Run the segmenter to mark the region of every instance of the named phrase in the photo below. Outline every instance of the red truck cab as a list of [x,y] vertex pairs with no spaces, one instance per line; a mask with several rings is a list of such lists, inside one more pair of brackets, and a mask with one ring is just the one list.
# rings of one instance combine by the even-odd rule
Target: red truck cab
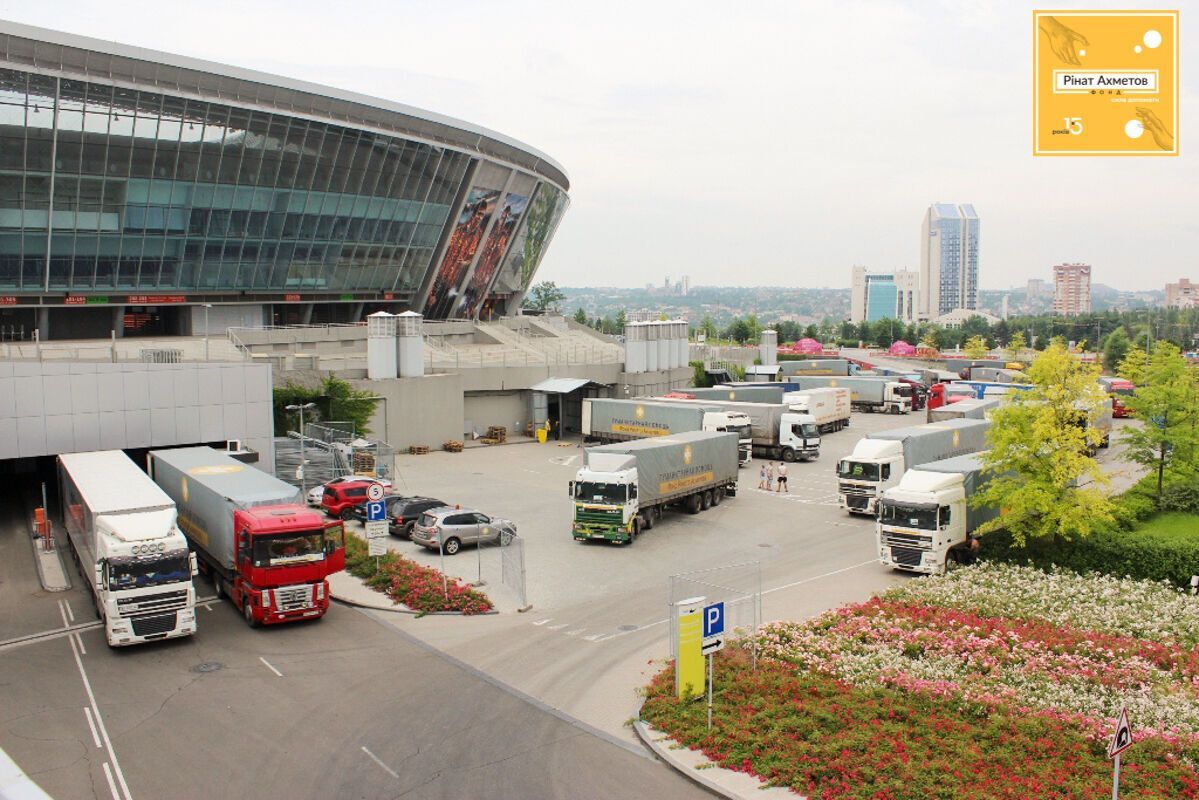
[[280,623],[323,616],[329,606],[329,589],[326,576],[345,568],[344,528],[341,523],[329,523],[316,511],[300,505],[275,505],[239,509],[234,512],[234,529],[237,533],[237,575],[228,589],[232,599],[251,625]]
[[1132,396],[1135,392],[1135,385],[1131,382],[1123,379],[1102,377],[1100,381],[1112,401],[1112,417],[1123,418],[1130,417],[1132,412],[1123,402],[1124,398]]

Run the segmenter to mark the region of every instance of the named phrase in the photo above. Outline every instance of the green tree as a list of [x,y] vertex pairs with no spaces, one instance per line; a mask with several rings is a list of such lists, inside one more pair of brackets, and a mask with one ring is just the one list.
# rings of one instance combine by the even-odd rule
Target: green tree
[[1125,400],[1135,417],[1143,421],[1142,425],[1124,427],[1121,439],[1128,445],[1122,456],[1127,460],[1156,471],[1156,500],[1160,509],[1165,475],[1193,477],[1195,473],[1194,459],[1199,438],[1196,423],[1199,416],[1199,383],[1175,344],[1164,340],[1157,343],[1135,394]]
[[317,408],[305,412],[305,424],[316,422],[348,422],[352,424],[357,435],[370,435],[369,422],[380,399],[368,390],[355,389],[348,381],[329,375],[318,388],[312,388],[289,382],[285,386],[274,389],[273,396],[276,435],[285,436],[290,431],[299,429],[299,413],[287,411],[286,406],[315,403]]
[[984,337],[980,335],[972,335],[966,342],[964,346],[964,352],[967,357],[973,359],[981,359],[987,356],[989,349],[986,341]]
[[1009,336],[1006,350],[1008,358],[1012,361],[1020,360],[1023,350],[1027,347],[1024,335],[1022,331],[1017,330]]
[[1091,424],[1080,424],[1080,415],[1091,420],[1099,416],[1107,399],[1097,381],[1098,367],[1080,362],[1056,341],[1034,360],[1027,373],[1032,388],[1010,396],[1011,400],[993,411],[988,436],[990,448],[982,457],[991,480],[971,501],[974,505],[1001,509],[1001,515],[979,527],[980,534],[1001,528],[1009,532],[1017,546],[1051,537],[1066,539],[1089,535],[1097,526],[1114,521],[1113,505],[1101,488],[1107,482],[1096,461],[1088,454],[1100,445],[1103,434]]
[[819,340],[820,338],[820,334],[816,326],[810,323],[803,332],[803,337]]
[[840,322],[839,339],[846,342],[858,339],[858,333],[853,323],[846,321]]
[[576,311],[574,315],[574,320],[580,324],[587,325],[588,321],[587,315],[585,311],[581,306]]
[[1116,327],[1106,338],[1103,344],[1103,353],[1102,362],[1106,371],[1110,373],[1116,373],[1128,352],[1131,344],[1123,327]]
[[761,334],[763,327],[755,314],[749,314],[745,320],[747,331],[747,341],[751,343],[757,343],[760,339]]
[[620,309],[617,313],[614,322],[614,328],[613,333],[618,334],[622,334],[627,326],[627,315],[624,309]]
[[929,326],[924,332],[919,342],[920,346],[935,350],[939,349],[940,343],[940,330],[935,326]]
[[726,328],[723,334],[723,338],[730,339],[740,344],[744,344],[751,339],[751,331],[750,327],[746,321],[738,317]]
[[702,332],[709,341],[718,338],[718,328],[710,315],[705,314],[698,328],[698,332]]
[[1124,357],[1119,364],[1117,371],[1118,376],[1127,380],[1139,387],[1145,383],[1145,378],[1149,362],[1149,355],[1136,344],[1132,343],[1128,348]]
[[522,304],[524,308],[543,312],[548,311],[556,311],[559,303],[566,299],[566,295],[551,281],[544,281],[532,286]]

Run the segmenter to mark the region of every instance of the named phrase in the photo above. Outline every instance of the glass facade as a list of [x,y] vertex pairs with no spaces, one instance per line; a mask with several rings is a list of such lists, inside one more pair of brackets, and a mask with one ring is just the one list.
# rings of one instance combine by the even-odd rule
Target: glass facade
[[423,284],[460,209],[454,204],[477,156],[434,144],[271,110],[255,110],[151,90],[139,90],[0,67],[0,294],[137,292],[178,293],[366,292],[415,294]]
[[866,321],[872,322],[885,318],[898,318],[898,292],[893,276],[866,276]]

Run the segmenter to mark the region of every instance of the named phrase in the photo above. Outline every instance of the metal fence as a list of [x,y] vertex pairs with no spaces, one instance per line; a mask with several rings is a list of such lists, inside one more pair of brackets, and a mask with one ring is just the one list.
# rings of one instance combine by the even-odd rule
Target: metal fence
[[681,573],[670,576],[668,602],[669,636],[671,657],[677,664],[678,652],[678,606],[684,602],[702,598],[709,604],[722,601],[725,606],[725,634],[734,639],[749,637],[752,642],[751,657],[755,670],[757,661],[756,637],[762,620],[761,603],[761,562],[753,561]]
[[[473,573],[463,576],[479,586],[500,584],[512,598],[516,611],[525,611],[530,607],[528,603],[525,558],[525,540],[515,533],[504,533],[496,540],[480,544],[476,550]],[[461,554],[470,557],[469,550]],[[493,603],[498,597],[492,596]]]

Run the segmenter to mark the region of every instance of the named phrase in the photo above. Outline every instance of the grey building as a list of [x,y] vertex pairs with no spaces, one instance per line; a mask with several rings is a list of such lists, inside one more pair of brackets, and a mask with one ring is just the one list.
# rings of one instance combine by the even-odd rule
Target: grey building
[[978,306],[978,284],[980,220],[973,206],[935,203],[927,209],[922,226],[919,307],[921,319],[930,320],[958,309],[976,310]]
[[487,318],[514,310],[528,286],[568,204],[565,170],[546,154],[501,134],[468,123],[390,101],[209,62],[0,21],[0,328],[7,338],[80,338],[204,333],[205,313],[214,331],[230,326],[359,321],[372,311],[413,309],[434,320]]

